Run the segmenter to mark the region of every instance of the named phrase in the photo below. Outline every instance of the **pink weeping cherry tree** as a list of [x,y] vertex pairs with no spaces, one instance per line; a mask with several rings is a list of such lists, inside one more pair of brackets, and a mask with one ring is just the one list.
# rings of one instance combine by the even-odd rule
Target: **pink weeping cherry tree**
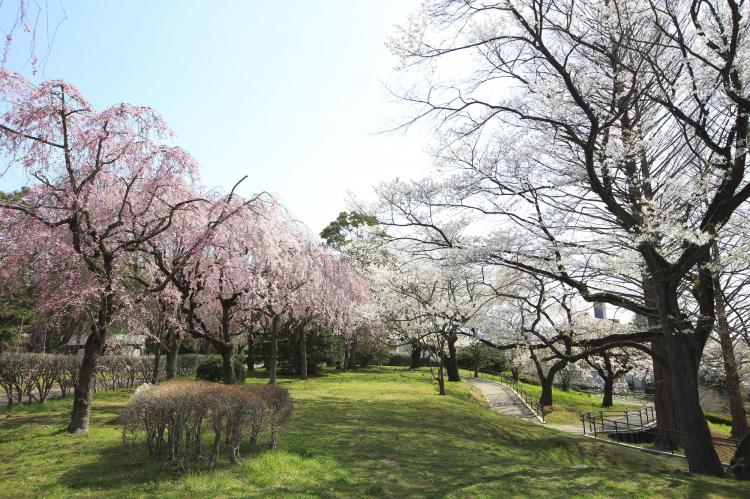
[[232,384],[236,381],[232,365],[233,343],[236,337],[245,332],[247,317],[263,306],[263,291],[267,286],[257,268],[263,264],[271,232],[277,229],[273,219],[274,203],[261,195],[247,200],[231,194],[202,205],[196,205],[178,216],[171,229],[149,242],[152,264],[146,269],[152,286],[162,281],[168,283],[165,292],[174,289],[180,294],[182,316],[186,319],[186,331],[191,335],[212,345],[223,358],[225,382]]
[[293,305],[290,311],[297,323],[300,340],[300,372],[302,380],[307,378],[307,336],[316,326],[326,328],[341,336],[348,341],[359,320],[364,315],[359,307],[369,301],[369,289],[365,280],[341,256],[327,252],[323,246],[315,244],[313,240],[309,239],[304,242],[307,246],[307,261],[299,267],[305,277],[305,285],[298,288],[293,296]]
[[199,201],[188,189],[176,189],[192,183],[196,168],[194,159],[183,150],[166,144],[170,132],[160,117],[151,109],[122,103],[97,112],[75,87],[63,81],[55,80],[36,85],[8,71],[0,71],[0,155],[8,160],[3,172],[21,170],[31,183],[19,196],[2,202],[2,268],[8,277],[26,272],[31,264],[45,299],[41,303],[50,310],[82,309],[88,318],[89,330],[68,430],[72,433],[86,432],[88,428],[95,369],[108,337],[109,326],[155,289],[134,285],[135,257],[147,243],[169,229],[176,214]]
[[347,352],[344,364],[350,363],[353,367],[356,363],[357,331],[371,331],[375,329],[374,311],[371,307],[372,297],[369,283],[343,255],[329,255],[325,270],[326,287],[323,316],[325,325],[342,337],[347,347]]
[[270,373],[270,383],[275,385],[277,376],[278,338],[283,320],[304,320],[306,309],[316,302],[315,294],[320,292],[320,281],[316,277],[315,266],[319,251],[303,228],[293,220],[285,210],[279,210],[274,221],[275,230],[269,233],[269,238],[258,253],[256,271],[264,284],[264,288],[259,292],[263,303],[259,309],[261,322],[266,326],[270,336],[270,357],[267,361]]

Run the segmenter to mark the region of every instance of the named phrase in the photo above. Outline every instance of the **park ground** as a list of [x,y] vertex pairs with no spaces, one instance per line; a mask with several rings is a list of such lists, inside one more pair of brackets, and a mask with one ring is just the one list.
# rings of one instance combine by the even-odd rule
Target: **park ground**
[[[326,497],[614,497],[750,497],[750,483],[689,475],[680,460],[668,459],[596,442],[494,413],[488,409],[466,383],[449,383],[447,396],[440,398],[428,371],[366,370],[347,373],[330,373],[304,381],[281,379],[281,384],[289,388],[295,400],[293,416],[283,427],[279,447],[273,450],[246,449],[241,464],[208,471],[179,472],[158,469],[150,463],[145,449],[122,447],[118,417],[132,390],[101,391],[95,398],[91,429],[87,436],[70,437],[63,431],[72,401],[66,398],[0,412],[0,497],[82,496],[106,497],[161,496]],[[258,376],[247,382],[264,382]]]

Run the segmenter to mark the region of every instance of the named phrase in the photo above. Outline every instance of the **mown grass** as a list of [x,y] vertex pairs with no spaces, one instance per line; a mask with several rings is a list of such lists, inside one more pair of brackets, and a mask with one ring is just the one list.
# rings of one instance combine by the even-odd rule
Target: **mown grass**
[[388,370],[325,375],[306,381],[282,380],[296,399],[293,415],[282,430],[279,449],[251,451],[237,466],[225,466],[213,472],[202,471],[183,474],[154,467],[143,450],[122,447],[117,417],[129,395],[128,389],[96,394],[91,429],[86,437],[70,437],[63,432],[71,402],[68,398],[0,413],[0,497],[72,496],[121,497],[165,496],[322,497],[607,497],[618,496],[651,497],[750,497],[750,484],[688,475],[680,462],[589,441],[494,413],[474,400],[466,383],[448,383],[448,396],[439,397],[429,373]]

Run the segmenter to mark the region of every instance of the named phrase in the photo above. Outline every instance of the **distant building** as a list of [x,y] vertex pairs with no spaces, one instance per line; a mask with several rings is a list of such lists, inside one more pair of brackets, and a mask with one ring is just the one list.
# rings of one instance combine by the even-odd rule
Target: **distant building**
[[593,306],[594,312],[594,317],[598,319],[606,319],[606,311],[605,304],[600,302],[595,302]]
[[[133,334],[120,334],[113,335],[111,345],[108,341],[108,350],[114,353],[133,356],[140,356],[145,354],[146,336]],[[63,347],[63,351],[72,354],[83,355],[88,335],[78,335],[72,337]]]

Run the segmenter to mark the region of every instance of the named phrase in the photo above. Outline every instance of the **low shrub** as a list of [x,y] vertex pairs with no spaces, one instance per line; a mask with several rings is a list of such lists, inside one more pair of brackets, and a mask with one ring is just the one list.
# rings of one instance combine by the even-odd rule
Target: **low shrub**
[[391,366],[408,366],[411,364],[411,360],[410,356],[401,354],[390,354],[386,365]]
[[197,366],[208,356],[201,354],[178,354],[176,361],[176,377],[195,377],[197,369]]
[[371,366],[382,365],[388,361],[389,354],[386,348],[379,348],[371,347],[366,349],[361,349],[357,351],[357,365],[364,367]]
[[[134,445],[144,440],[150,455],[160,463],[170,463],[182,468],[206,460],[209,470],[215,466],[222,449],[226,449],[230,463],[240,458],[240,447],[243,441],[258,442],[261,434],[269,432],[271,448],[277,444],[279,426],[291,411],[292,401],[286,389],[273,385],[226,385],[201,381],[173,380],[154,386],[145,385],[136,390],[120,416],[123,423],[123,444]],[[213,433],[210,449],[204,449],[203,442],[205,434]]]
[[[196,371],[196,379],[208,381],[219,382],[225,381],[224,377],[223,360],[221,356],[217,355],[212,355],[206,357],[197,364]],[[232,362],[235,378],[237,383],[244,383],[246,376],[246,370],[245,366],[238,358],[234,357]]]
[[508,368],[506,357],[502,352],[485,345],[474,345],[474,346],[459,348],[457,352],[457,363],[460,369],[474,370],[475,363],[478,359],[478,370],[483,371],[502,372]]
[[73,391],[78,382],[80,371],[81,361],[81,357],[70,355],[57,355],[59,369],[57,381],[63,396],[64,396]]
[[[97,377],[96,381],[100,388],[107,389],[114,389],[123,387],[132,388],[139,382],[149,381],[153,378],[154,360],[153,356],[108,355],[98,358],[96,370]],[[164,379],[164,366],[161,362],[160,370],[157,374],[158,379]]]
[[[21,403],[25,400],[29,402],[35,401],[42,402],[48,398],[56,385],[60,387],[60,392],[64,396],[71,392],[77,383],[81,364],[81,357],[75,355],[14,352],[2,352],[0,356],[0,386],[5,391],[8,405]],[[125,387],[133,387],[139,382],[151,380],[154,362],[153,356],[104,355],[98,359],[96,371],[96,387],[102,389]]]
[[538,377],[536,376],[525,373],[520,373],[519,376],[519,381],[528,384],[533,385],[540,386],[541,384]]

